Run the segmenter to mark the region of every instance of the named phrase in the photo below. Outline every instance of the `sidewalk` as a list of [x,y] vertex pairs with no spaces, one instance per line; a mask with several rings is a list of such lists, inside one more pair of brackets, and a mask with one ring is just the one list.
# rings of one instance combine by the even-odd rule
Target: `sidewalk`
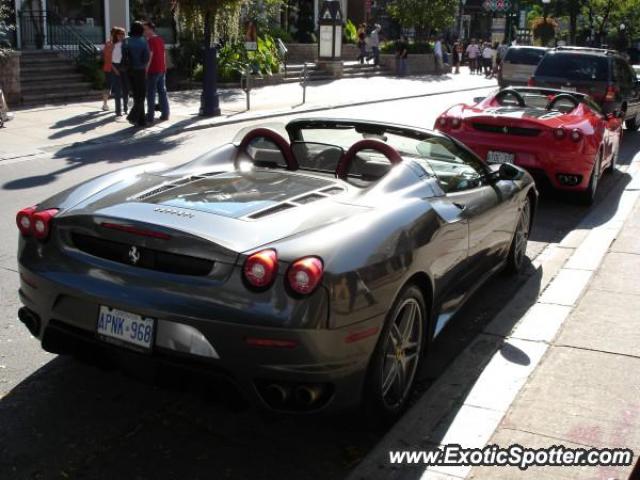
[[450,467],[389,464],[389,450],[432,450],[448,444],[477,448],[495,444],[504,448],[516,443],[530,449],[563,445],[570,448],[631,448],[637,462],[640,446],[640,161],[636,159],[627,172],[616,172],[620,177],[618,195],[609,194],[560,244],[549,246],[533,264],[539,271],[471,344],[459,356],[409,412],[392,428],[377,446],[352,473],[348,479],[386,479],[458,480],[464,478],[488,480],[534,479],[538,480],[579,479],[626,480],[634,467],[530,467],[526,472],[514,467]]
[[[219,96],[222,115],[214,118],[202,118],[197,115],[200,102],[200,90],[170,93],[171,119],[142,130],[131,127],[124,117],[116,118],[112,111],[104,112],[100,110],[101,102],[86,102],[74,104],[19,110],[15,112],[15,119],[7,124],[7,128],[0,130],[0,160],[36,154],[40,148],[67,145],[84,142],[103,143],[213,127],[237,122],[324,110],[392,100],[402,98],[411,98],[465,90],[473,90],[496,86],[496,81],[465,73],[458,75],[426,76],[401,78],[389,77],[354,78],[323,82],[311,82],[307,87],[306,102],[302,105],[302,88],[299,83],[275,85],[256,88],[251,91],[251,111],[246,111],[246,94],[240,89],[219,89]],[[109,106],[113,109],[112,99]]]

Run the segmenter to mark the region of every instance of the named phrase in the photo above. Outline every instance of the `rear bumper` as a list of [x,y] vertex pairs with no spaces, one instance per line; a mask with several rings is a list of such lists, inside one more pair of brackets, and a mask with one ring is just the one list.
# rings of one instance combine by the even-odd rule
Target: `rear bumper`
[[[277,306],[284,319],[280,326],[254,324],[252,320],[262,315],[269,317],[272,298],[263,304],[259,296],[253,297],[244,290],[245,303],[224,296],[224,291],[219,289],[220,298],[198,314],[185,303],[189,296],[175,295],[165,289],[160,281],[153,285],[114,282],[108,271],[73,272],[73,262],[58,264],[51,258],[46,262],[35,259],[31,248],[25,249],[22,239],[19,258],[20,284],[20,298],[27,310],[38,317],[38,324],[32,333],[42,342],[43,348],[56,353],[82,353],[109,358],[127,358],[126,366],[134,367],[138,364],[152,366],[154,371],[164,366],[185,367],[209,374],[222,375],[232,381],[249,401],[266,409],[289,411],[317,411],[338,410],[357,404],[360,400],[366,369],[384,319],[383,315],[340,329],[329,329],[312,320],[316,314],[326,319],[328,306],[325,291],[316,291],[322,298],[305,306],[291,303]],[[107,343],[96,334],[99,305],[105,305],[156,319],[156,334],[151,352],[140,352],[123,345]],[[321,388],[323,394],[311,405],[298,405],[294,400],[294,393],[299,386]],[[263,390],[272,383],[289,390],[290,396],[286,402],[273,402]],[[289,347],[257,346],[248,344],[247,338],[287,340]],[[177,334],[182,326],[197,332],[191,339],[201,336],[203,341],[196,345]],[[349,335],[363,331],[374,332],[354,342]],[[199,301],[197,288],[193,288],[193,304]],[[306,315],[307,327],[304,318],[287,318],[286,315]],[[215,354],[200,346],[212,346]]]
[[[446,132],[463,143],[483,159],[486,159],[489,151],[501,151],[515,154],[515,164],[529,171],[537,182],[543,181],[558,190],[573,191],[582,191],[588,188],[590,176],[594,165],[595,152],[591,152],[580,144],[563,149],[552,149],[544,138],[526,138],[515,136],[506,137],[498,135],[491,139],[489,134],[483,135],[473,132]],[[576,182],[567,182],[566,176],[575,177]],[[564,142],[571,142],[567,138]]]

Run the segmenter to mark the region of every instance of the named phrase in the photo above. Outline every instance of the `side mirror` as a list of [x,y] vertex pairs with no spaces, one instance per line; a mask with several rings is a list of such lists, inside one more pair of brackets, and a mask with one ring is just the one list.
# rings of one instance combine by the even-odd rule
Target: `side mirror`
[[503,180],[514,180],[520,176],[521,174],[520,170],[515,167],[511,164],[507,163],[501,163],[498,172],[498,179]]

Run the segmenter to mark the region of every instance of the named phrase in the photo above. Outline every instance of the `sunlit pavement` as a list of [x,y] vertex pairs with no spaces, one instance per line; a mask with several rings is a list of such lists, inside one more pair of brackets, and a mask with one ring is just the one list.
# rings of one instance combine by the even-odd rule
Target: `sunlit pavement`
[[[373,448],[385,432],[372,430],[353,413],[331,418],[273,416],[238,407],[238,399],[224,389],[181,392],[129,379],[117,372],[102,370],[41,352],[38,344],[15,319],[18,306],[17,295],[15,211],[79,182],[114,169],[150,161],[179,164],[233,137],[241,126],[264,123],[263,119],[216,128],[167,134],[128,142],[106,133],[102,141],[90,147],[72,142],[95,139],[96,132],[80,133],[87,116],[98,116],[94,107],[83,106],[81,110],[57,111],[58,118],[41,132],[32,125],[18,134],[19,116],[0,133],[0,140],[9,132],[23,140],[10,145],[24,150],[0,162],[0,197],[3,229],[0,235],[0,396],[0,478],[213,478],[343,478]],[[476,340],[501,310],[524,286],[534,289],[543,282],[544,273],[533,265],[516,282],[501,276],[489,282],[442,334],[420,375],[414,402],[430,392],[429,388],[469,344]],[[477,92],[463,92],[315,112],[311,115],[372,118],[431,127],[437,115],[451,104],[478,96]],[[570,238],[578,245],[590,227],[579,226],[588,211],[560,196],[543,195],[528,253],[533,262],[544,249]],[[640,147],[640,134],[627,132],[617,174],[603,177],[597,202],[610,204],[607,215],[615,216],[619,203],[610,201],[621,195],[630,178],[625,171]],[[73,130],[72,135],[50,139],[59,130]],[[278,118],[285,122],[299,114]]]

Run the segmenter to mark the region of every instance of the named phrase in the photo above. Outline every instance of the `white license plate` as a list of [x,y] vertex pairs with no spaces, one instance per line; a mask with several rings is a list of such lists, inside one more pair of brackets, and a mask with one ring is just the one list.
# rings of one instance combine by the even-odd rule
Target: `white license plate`
[[497,151],[489,151],[487,154],[487,163],[509,163],[514,164],[514,154],[512,153]]
[[154,338],[154,319],[145,317],[140,315],[104,306],[100,306],[97,327],[97,333],[101,336],[106,337],[107,340],[114,339],[125,344],[133,345],[146,349],[150,349]]
[[573,92],[577,92],[577,88],[576,87],[562,86],[559,88],[564,91]]

